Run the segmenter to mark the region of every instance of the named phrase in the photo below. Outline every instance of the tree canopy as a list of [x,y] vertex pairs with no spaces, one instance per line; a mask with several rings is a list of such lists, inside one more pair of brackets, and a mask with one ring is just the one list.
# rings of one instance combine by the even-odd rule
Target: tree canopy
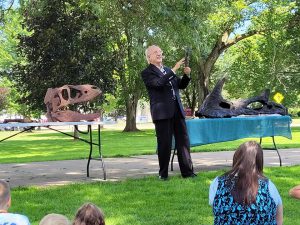
[[17,82],[17,89],[24,94],[23,101],[34,109],[45,109],[43,101],[47,88],[59,87],[68,84],[91,84],[100,87],[101,90],[111,92],[115,86],[112,77],[112,73],[115,61],[111,50],[108,45],[110,36],[108,31],[101,24],[98,16],[92,11],[92,5],[81,4],[80,0],[67,0],[63,1],[57,0],[44,0],[42,1],[28,1],[23,10],[24,18],[23,24],[32,34],[20,36],[19,51],[26,61],[15,66],[11,78]]
[[299,9],[295,3],[282,7],[272,8],[277,12],[267,14],[269,29],[266,29],[262,34],[254,36],[238,44],[229,50],[221,59],[218,63],[217,69],[215,73],[217,77],[227,75],[228,81],[226,88],[231,96],[235,98],[243,97],[256,94],[267,88],[271,90],[271,98],[278,92],[284,95],[284,104],[288,106],[295,106],[299,105],[299,93],[298,88],[300,81],[300,55],[299,46],[300,46],[299,37],[300,33],[299,26],[294,23],[299,19]]
[[[141,70],[148,65],[143,57],[146,47],[152,44],[157,44],[162,48],[166,57],[164,61],[167,66],[171,66],[183,56],[185,47],[191,49],[190,65],[192,69],[192,82],[183,94],[185,106],[194,109],[200,104],[220,77],[227,76],[225,88],[228,97],[233,98],[249,97],[258,93],[265,88],[270,88],[273,94],[280,92],[285,96],[284,105],[299,105],[299,74],[300,30],[299,1],[293,0],[201,0],[197,1],[187,0],[89,0],[44,0],[36,1],[30,0],[20,2],[21,17],[11,14],[10,23],[0,23],[4,30],[0,35],[0,44],[6,48],[0,49],[0,54],[5,56],[0,58],[0,71],[9,75],[22,95],[23,102],[33,109],[44,109],[43,100],[47,88],[61,86],[65,84],[77,84],[90,83],[100,87],[107,95],[106,105],[112,98],[114,107],[126,109],[127,121],[125,131],[136,130],[135,118],[138,99],[147,97],[140,75]],[[9,30],[9,26],[20,21],[24,21],[17,30]],[[15,32],[9,39],[7,34]],[[15,53],[17,45],[19,54]]]

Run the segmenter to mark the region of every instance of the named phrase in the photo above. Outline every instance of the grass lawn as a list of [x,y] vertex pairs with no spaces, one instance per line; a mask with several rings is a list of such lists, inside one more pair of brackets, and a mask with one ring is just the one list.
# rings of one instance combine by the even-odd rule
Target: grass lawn
[[[11,212],[17,212],[28,216],[33,225],[37,225],[41,218],[48,213],[62,213],[72,220],[78,207],[89,200],[102,208],[106,216],[107,225],[140,225],[144,224],[151,225],[176,225],[187,224],[192,225],[213,224],[212,212],[208,202],[208,194],[209,184],[215,176],[220,175],[225,171],[199,172],[197,179],[183,179],[178,176],[173,177],[167,182],[158,181],[154,176],[141,179],[112,182],[85,183],[43,188],[33,187],[21,187],[12,189],[12,205]],[[75,141],[64,135],[47,131],[33,131],[35,132],[22,134],[0,144],[0,163],[41,161],[86,158],[88,154],[89,146],[83,142]],[[149,154],[155,154],[156,143],[153,129],[146,129],[141,132],[124,133],[118,130],[104,129],[101,133],[102,146],[104,157],[110,157]],[[291,225],[300,224],[300,218],[297,213],[299,208],[300,201],[292,199],[288,196],[288,189],[300,183],[300,166],[293,167],[266,168],[265,173],[276,185],[283,199],[284,209],[284,224]],[[234,141],[208,145],[192,148],[192,151],[210,151],[233,150],[241,143],[245,141],[245,139]],[[276,137],[276,142],[279,148],[300,148],[300,128],[292,128],[293,140]],[[272,140],[268,138],[263,140],[263,147],[272,147]],[[14,132],[0,132],[0,139],[8,136]],[[96,138],[96,131],[93,136]]]
[[[34,131],[31,133],[24,133],[5,141],[0,144],[0,163],[14,163],[38,161],[60,160],[73,159],[80,159],[88,157],[89,147],[86,143],[79,141],[75,141],[71,138],[61,134],[43,130],[41,131]],[[154,129],[147,129],[140,132],[134,132],[126,133],[119,130],[113,130],[103,129],[101,133],[101,138],[103,153],[104,157],[124,157],[132,155],[155,154],[156,144]],[[209,151],[233,150],[248,138],[239,140],[194,147],[192,148],[192,152]],[[278,148],[300,148],[300,128],[295,126],[292,130],[293,141],[282,137],[276,137],[275,139]],[[271,147],[273,146],[271,138],[263,138],[263,147]],[[0,132],[0,139],[1,139],[17,132]],[[94,140],[96,140],[96,132],[94,132]],[[82,133],[80,137],[84,137]]]
[[[213,223],[213,218],[211,209],[208,203],[208,196],[209,184],[215,176],[220,175],[225,171],[211,171],[207,172],[199,173],[197,178],[193,179],[183,179],[178,176],[173,177],[167,182],[157,180],[156,177],[149,177],[141,179],[121,181],[122,182],[101,182],[89,184],[77,184],[54,187],[41,188],[33,187],[14,188],[12,191],[12,205],[11,212],[18,212],[28,216],[33,225],[37,225],[40,219],[45,215],[49,213],[60,213],[65,215],[72,220],[78,207],[85,202],[93,202],[102,208],[105,214],[107,225],[126,225],[130,224],[137,225],[157,225],[161,224],[166,225],[204,225]],[[300,201],[293,199],[288,196],[288,190],[295,185],[300,183],[300,166],[292,167],[275,167],[265,169],[265,175],[269,177],[276,185],[280,193],[283,200],[284,210],[284,225],[290,225],[300,224],[300,218],[298,214]]]

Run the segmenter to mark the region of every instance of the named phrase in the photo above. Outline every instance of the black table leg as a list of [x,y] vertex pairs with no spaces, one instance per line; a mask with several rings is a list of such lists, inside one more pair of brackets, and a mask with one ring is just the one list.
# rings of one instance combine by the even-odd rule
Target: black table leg
[[98,123],[98,145],[99,155],[102,165],[103,174],[104,176],[104,180],[106,180],[106,171],[104,162],[102,154],[101,141],[100,125]]
[[[90,150],[87,165],[87,177],[89,177],[89,170],[90,160],[92,160],[92,159],[101,161],[102,165],[103,174],[104,178],[105,181],[106,179],[106,171],[104,161],[102,155],[101,142],[100,129],[100,125],[98,125],[98,143],[93,143],[92,130],[92,129],[91,125],[88,125],[88,130],[90,142],[89,140],[90,148]],[[93,149],[93,145],[97,145],[98,146],[99,158],[94,158],[92,157]]]
[[36,128],[34,127],[30,127],[28,128],[23,128],[23,131],[21,131],[8,137],[1,139],[0,142],[2,142],[13,137],[18,135],[24,132],[33,130],[34,129]]
[[[262,149],[269,150],[276,150],[277,153],[279,158],[280,166],[282,166],[282,160],[280,154],[276,145],[274,136],[270,136],[272,137],[272,141],[273,141],[274,148],[264,148]],[[260,145],[262,142],[262,137],[260,137]]]
[[93,144],[92,139],[92,134],[91,125],[88,125],[88,133],[90,134],[89,138],[90,136],[89,146],[90,144],[90,149],[87,165],[87,177],[89,177],[89,169],[90,161],[92,158],[93,146],[92,142]]
[[[88,158],[87,167],[87,177],[89,177],[89,170],[90,162],[93,158],[95,160],[100,160],[102,161],[102,165],[104,177],[104,181],[106,178],[106,173],[102,156],[101,148],[100,135],[100,125],[98,125],[98,143],[94,143],[93,141],[92,132],[92,125],[87,125],[88,127],[86,132],[82,131],[79,130],[77,125],[75,125],[74,128],[80,133],[89,135],[89,140],[86,140],[82,138],[74,136],[69,134],[53,128],[49,126],[46,126],[48,129],[56,131],[63,134],[74,138],[84,142],[90,145],[90,149]],[[93,145],[95,145],[99,147],[99,158],[94,158],[92,157],[93,149]]]
[[[96,160],[100,160],[102,164],[102,168],[104,177],[104,180],[106,180],[106,174],[105,165],[103,159],[101,145],[100,128],[100,124],[98,124],[98,143],[94,143],[93,141],[92,130],[92,125],[86,125],[88,126],[87,131],[82,131],[78,129],[78,125],[74,125],[74,129],[80,133],[83,134],[89,134],[89,140],[84,139],[79,137],[79,136],[72,135],[70,134],[57,129],[52,128],[51,125],[42,126],[50,130],[52,130],[70,137],[72,137],[76,139],[86,143],[90,145],[90,149],[88,158],[87,167],[87,177],[89,177],[89,172],[90,160],[94,159]],[[35,126],[31,126],[28,128],[24,128],[24,130],[22,131],[0,140],[0,143],[17,135],[27,131],[31,131],[31,130],[35,129]],[[93,145],[94,145],[98,146],[99,156],[99,158],[94,158],[92,157],[93,149]]]

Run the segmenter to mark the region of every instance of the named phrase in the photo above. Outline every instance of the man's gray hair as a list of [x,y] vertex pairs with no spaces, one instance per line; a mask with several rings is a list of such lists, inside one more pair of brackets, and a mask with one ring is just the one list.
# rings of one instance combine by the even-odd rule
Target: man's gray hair
[[8,183],[4,180],[0,180],[0,209],[6,209],[6,205],[9,200],[10,196],[10,188]]
[[148,63],[150,63],[149,60],[149,56],[148,52],[150,48],[155,47],[160,47],[156,45],[152,45],[148,47],[145,51],[145,57]]

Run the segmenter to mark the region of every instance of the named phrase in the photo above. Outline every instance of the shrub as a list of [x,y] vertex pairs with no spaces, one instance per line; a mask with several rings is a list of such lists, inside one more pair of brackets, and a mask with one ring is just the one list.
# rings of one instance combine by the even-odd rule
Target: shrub
[[289,107],[288,112],[293,118],[298,117],[300,117],[300,108],[290,108]]

